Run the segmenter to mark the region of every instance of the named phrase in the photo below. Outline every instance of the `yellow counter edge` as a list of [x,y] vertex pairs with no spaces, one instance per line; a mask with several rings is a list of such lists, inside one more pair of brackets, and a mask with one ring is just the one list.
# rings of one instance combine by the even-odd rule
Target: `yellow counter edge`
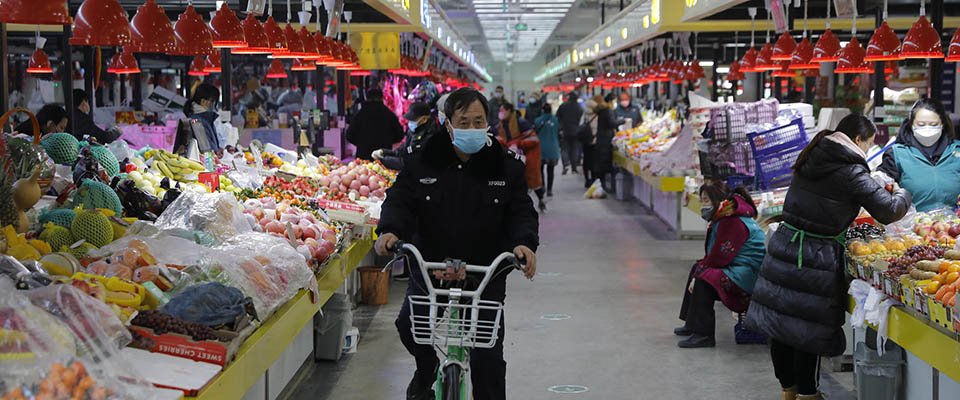
[[628,157],[619,151],[614,151],[613,156],[614,163],[618,165],[630,173],[640,178],[658,190],[664,192],[683,192],[685,188],[686,177],[662,177],[641,173],[638,162],[632,158]]
[[[960,338],[951,336],[929,325],[927,321],[921,320],[897,307],[891,307],[888,322],[888,338],[950,378],[956,381],[960,381],[960,362],[955,361],[960,359]],[[852,313],[855,306],[855,300],[849,296],[848,311]],[[876,326],[870,325],[876,330]]]
[[319,296],[318,304],[312,304],[308,290],[302,290],[292,299],[282,306],[240,346],[236,358],[195,397],[183,397],[187,399],[240,399],[251,388],[319,310],[319,306],[326,302],[372,248],[374,243],[370,240],[356,241],[337,259],[331,261],[318,278]]

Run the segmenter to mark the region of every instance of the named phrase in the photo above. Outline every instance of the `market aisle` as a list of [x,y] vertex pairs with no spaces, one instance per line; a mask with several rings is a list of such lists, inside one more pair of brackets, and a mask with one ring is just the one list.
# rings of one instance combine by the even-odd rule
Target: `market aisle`
[[[734,345],[731,313],[718,304],[717,348],[685,350],[677,348],[672,330],[679,322],[677,314],[686,275],[692,262],[702,255],[702,241],[658,240],[667,236],[663,224],[634,204],[612,200],[584,200],[581,177],[560,176],[548,212],[541,220],[540,272],[534,282],[525,281],[518,273],[509,278],[507,301],[505,354],[508,365],[508,397],[514,399],[584,398],[589,399],[779,399],[779,386],[773,375],[766,345]],[[360,307],[354,321],[362,330],[358,353],[344,358],[340,363],[317,363],[288,399],[401,399],[415,365],[398,340],[393,322],[401,303],[405,283],[395,282],[391,289],[391,304],[381,307]],[[590,391],[579,395],[560,395],[547,390],[555,385],[583,385]],[[838,400],[849,396],[829,377],[822,383]],[[543,319],[547,315],[567,319]]]

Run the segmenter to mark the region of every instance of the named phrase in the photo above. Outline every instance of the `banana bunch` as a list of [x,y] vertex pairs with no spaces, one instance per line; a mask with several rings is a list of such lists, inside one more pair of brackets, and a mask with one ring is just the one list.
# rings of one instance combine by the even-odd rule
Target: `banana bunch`
[[148,151],[143,156],[153,158],[155,167],[165,176],[178,181],[185,182],[189,182],[196,181],[198,172],[205,172],[205,167],[198,162],[178,155],[162,149]]

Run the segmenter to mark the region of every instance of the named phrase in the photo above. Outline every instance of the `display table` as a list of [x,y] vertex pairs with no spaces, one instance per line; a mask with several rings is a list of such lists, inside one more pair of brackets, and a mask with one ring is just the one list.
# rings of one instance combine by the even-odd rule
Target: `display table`
[[686,177],[660,177],[643,173],[635,160],[615,150],[613,156],[614,163],[631,175],[633,184],[632,197],[636,199],[672,229],[676,234],[677,239],[694,238],[702,238],[706,229],[706,224],[700,217],[699,205],[695,211],[683,206],[685,196],[684,192]]
[[[292,299],[283,305],[248,338],[240,347],[235,359],[194,398],[200,399],[225,399],[258,398],[264,398],[260,396],[250,396],[248,392],[261,379],[294,340],[309,325],[311,333],[313,318],[320,308],[334,293],[373,247],[373,240],[364,240],[355,242],[338,257],[331,261],[320,273],[318,277],[319,297],[317,303],[312,303],[310,292],[303,289]],[[281,382],[280,386],[271,390],[279,392],[288,382]]]
[[[887,337],[908,352],[905,369],[905,399],[953,399],[960,398],[960,346],[960,336],[930,322],[928,318],[902,306],[889,308]],[[848,296],[848,312],[852,313],[856,304],[854,299]],[[871,325],[871,329],[876,330],[876,326]],[[933,396],[933,393],[938,393],[939,397]]]

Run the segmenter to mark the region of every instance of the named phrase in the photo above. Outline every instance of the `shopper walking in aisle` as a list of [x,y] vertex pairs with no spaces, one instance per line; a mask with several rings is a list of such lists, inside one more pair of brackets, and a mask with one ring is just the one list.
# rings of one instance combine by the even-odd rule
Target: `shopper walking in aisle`
[[561,146],[562,151],[561,158],[563,165],[563,173],[564,175],[571,170],[576,174],[583,154],[583,148],[577,136],[577,133],[584,110],[578,102],[578,96],[577,92],[570,92],[567,97],[566,101],[558,107],[557,113],[557,117],[560,122]]
[[[487,134],[488,103],[481,93],[469,88],[461,88],[451,94],[446,101],[443,112],[449,119],[445,125],[446,133],[434,135],[425,145],[422,152],[408,160],[383,204],[375,249],[379,255],[387,255],[398,240],[410,241],[419,248],[425,260],[434,261],[452,258],[474,265],[488,265],[503,251],[511,252],[525,262],[524,274],[531,279],[536,272],[536,251],[538,244],[538,216],[527,193],[524,167],[515,154],[507,151]],[[478,400],[506,399],[506,364],[503,358],[504,327],[502,321],[496,345],[492,348],[471,350],[473,397]],[[396,322],[402,343],[416,359],[417,370],[406,391],[406,398],[427,400],[435,397],[432,388],[439,362],[432,346],[415,344],[411,331],[411,306],[407,296]],[[485,300],[504,302],[506,273],[490,282],[481,297]],[[406,295],[426,295],[420,269],[413,267]]]
[[217,151],[223,148],[223,141],[215,126],[216,120],[220,117],[216,109],[216,105],[220,98],[220,90],[216,87],[207,83],[201,83],[196,88],[192,96],[185,104],[183,110],[185,115],[189,118],[194,119],[200,122],[203,128],[203,132],[193,132],[193,136],[197,141],[199,152]]
[[546,183],[546,194],[549,198],[553,196],[552,191],[555,173],[555,168],[560,158],[559,120],[552,114],[552,106],[548,103],[542,104],[542,113],[536,120],[534,124],[534,128],[540,140],[541,152],[542,176]]
[[346,132],[347,141],[357,146],[357,159],[372,160],[372,152],[379,149],[390,148],[403,139],[404,135],[403,127],[401,126],[397,117],[383,102],[383,94],[380,88],[374,88],[367,91],[367,98],[362,104],[361,109],[354,116]]
[[960,193],[960,141],[956,140],[953,124],[945,112],[943,105],[938,100],[924,97],[914,103],[908,119],[902,124],[895,144],[884,152],[882,165],[877,169],[883,172],[912,194],[914,204],[918,211],[927,211],[944,207],[952,209],[956,207]]
[[599,179],[604,190],[609,190],[607,177],[614,171],[613,164],[613,146],[612,142],[618,127],[624,121],[616,119],[613,108],[613,102],[616,98],[615,94],[611,93],[602,99],[598,99],[599,95],[594,98],[597,105],[595,111],[597,119],[595,142],[593,150],[594,164],[592,174],[593,179]]
[[584,188],[589,188],[592,183],[598,178],[594,172],[596,167],[595,152],[597,137],[597,130],[600,106],[603,102],[602,95],[596,95],[585,103],[584,111],[579,124],[576,135],[582,147],[583,156],[582,161],[583,173],[585,180]]
[[846,347],[842,327],[845,320],[845,232],[864,207],[879,223],[888,224],[903,218],[910,206],[911,194],[895,185],[890,192],[870,176],[865,153],[872,146],[876,131],[875,125],[865,115],[851,114],[841,120],[836,131],[821,131],[799,155],[794,165],[794,176],[783,206],[783,222],[771,238],[751,300],[746,320],[747,329],[763,332],[771,340],[771,355],[776,376],[781,383],[784,399],[821,399],[818,392],[819,356],[840,356]]
[[631,122],[631,127],[637,126],[642,123],[642,119],[640,109],[637,105],[632,104],[632,100],[630,95],[626,90],[620,93],[618,106],[615,111],[615,115],[617,119],[624,120],[629,119]]
[[535,124],[537,118],[539,118],[543,111],[543,105],[546,104],[545,97],[538,92],[534,92],[528,97],[527,102],[526,112],[524,118],[531,124]]
[[684,326],[673,330],[677,336],[691,336],[677,344],[682,348],[715,347],[715,321],[714,302],[718,300],[735,313],[745,313],[765,255],[765,234],[756,221],[757,209],[749,193],[742,187],[738,187],[731,193],[721,184],[704,184],[700,189],[701,215],[709,224],[705,246],[705,257],[694,265],[689,276],[679,318],[685,322]]
[[428,104],[421,102],[415,102],[410,104],[407,112],[402,117],[407,120],[407,134],[403,144],[398,149],[381,149],[375,150],[372,154],[372,158],[380,161],[388,168],[395,170],[401,170],[404,164],[405,159],[421,151],[423,145],[439,128],[435,121],[431,116],[431,110]]
[[87,99],[87,92],[81,89],[74,89],[73,96],[75,109],[74,116],[75,120],[74,127],[74,132],[70,133],[79,140],[83,140],[84,136],[89,135],[100,144],[107,144],[112,142],[121,136],[119,129],[113,129],[106,131],[97,126],[92,118],[90,105]]
[[499,124],[492,127],[495,135],[502,145],[522,155],[526,170],[525,174],[528,187],[533,190],[538,198],[538,207],[541,212],[546,211],[545,194],[541,172],[541,143],[532,125],[519,116],[513,104],[503,101],[501,105],[501,109],[498,114]]
[[505,101],[503,97],[504,95],[504,91],[503,87],[498,85],[495,89],[493,94],[488,103],[489,108],[488,113],[488,124],[492,126],[498,124],[499,120],[498,116],[501,104]]

